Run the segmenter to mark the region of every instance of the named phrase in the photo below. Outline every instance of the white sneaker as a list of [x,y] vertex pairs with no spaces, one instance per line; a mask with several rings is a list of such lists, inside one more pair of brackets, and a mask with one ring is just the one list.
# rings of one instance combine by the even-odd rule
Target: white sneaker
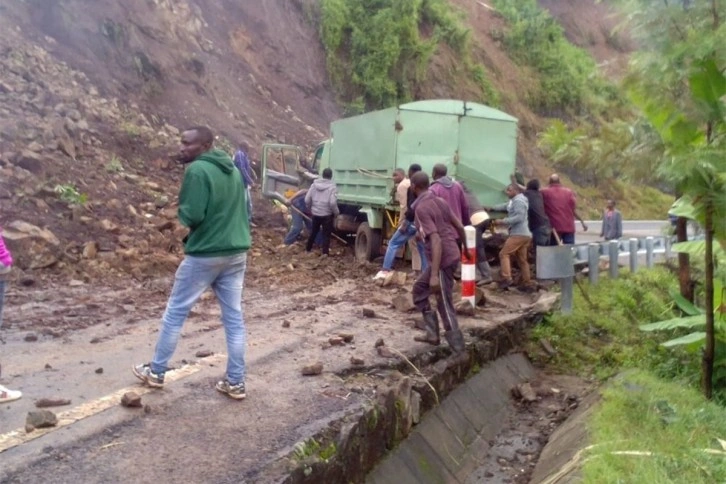
[[22,396],[22,392],[10,390],[0,384],[0,404],[6,403],[20,399]]
[[381,270],[374,276],[373,280],[375,280],[386,279],[391,272],[392,271]]

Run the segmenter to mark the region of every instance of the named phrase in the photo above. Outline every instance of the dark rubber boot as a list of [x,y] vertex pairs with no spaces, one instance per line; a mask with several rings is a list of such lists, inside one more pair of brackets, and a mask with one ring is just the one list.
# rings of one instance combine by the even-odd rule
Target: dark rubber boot
[[451,330],[445,332],[445,337],[454,354],[461,354],[466,352],[463,334],[460,330]]
[[418,342],[424,342],[433,345],[438,346],[440,342],[439,325],[437,313],[433,311],[425,311],[423,313],[426,335],[424,336],[415,336],[414,340]]

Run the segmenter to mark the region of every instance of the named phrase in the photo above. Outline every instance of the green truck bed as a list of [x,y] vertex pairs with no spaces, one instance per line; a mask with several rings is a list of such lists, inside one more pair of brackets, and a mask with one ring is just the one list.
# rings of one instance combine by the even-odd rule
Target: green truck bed
[[331,126],[331,137],[323,150],[320,168],[329,167],[333,170],[333,179],[338,186],[340,202],[373,207],[390,206],[392,184],[391,175],[394,168],[402,168],[407,171],[410,164],[417,163],[430,175],[433,166],[438,163],[446,164],[450,176],[465,182],[483,204],[490,205],[505,200],[503,190],[515,168],[517,133],[517,119],[505,113],[481,104],[456,100],[428,100],[414,102],[333,122]]

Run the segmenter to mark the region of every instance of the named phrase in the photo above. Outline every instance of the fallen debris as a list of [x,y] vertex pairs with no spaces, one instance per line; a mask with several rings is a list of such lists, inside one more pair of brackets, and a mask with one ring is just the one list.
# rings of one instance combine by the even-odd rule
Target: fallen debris
[[362,313],[365,318],[375,318],[376,316],[376,312],[368,308],[363,308]]
[[36,429],[47,428],[53,427],[57,425],[58,421],[56,414],[48,410],[41,410],[37,411],[33,411],[29,412],[26,418],[26,423],[25,430],[29,433]]
[[316,376],[321,374],[324,366],[322,362],[317,362],[306,366],[302,368],[302,376]]
[[327,341],[333,346],[344,346],[345,342],[343,338],[339,337],[332,337]]
[[72,404],[70,399],[56,398],[41,398],[34,403],[37,408],[46,408],[68,405]]
[[390,349],[385,346],[378,346],[377,349],[379,356],[386,358],[394,358],[397,356]]
[[350,361],[351,365],[355,367],[360,367],[365,365],[365,361],[361,358],[355,357],[356,356],[351,356]]
[[392,299],[392,304],[395,309],[401,312],[407,313],[413,311],[415,308],[411,293],[403,294],[397,296]]
[[516,398],[528,403],[536,402],[538,400],[537,395],[529,383],[523,383],[517,385],[512,388],[512,395]]
[[471,317],[475,316],[476,312],[475,307],[467,300],[461,300],[455,304],[455,309],[457,314]]
[[354,340],[354,336],[353,334],[345,333],[340,333],[339,332],[338,337],[342,338],[345,343],[352,343]]
[[374,347],[377,348],[385,345],[385,342],[383,338],[380,338],[375,342]]
[[133,392],[126,392],[122,397],[121,401],[121,405],[128,408],[139,408],[143,406],[141,398],[137,393]]
[[198,358],[206,358],[211,356],[215,353],[211,350],[205,349],[207,350],[200,350],[196,352],[195,356]]

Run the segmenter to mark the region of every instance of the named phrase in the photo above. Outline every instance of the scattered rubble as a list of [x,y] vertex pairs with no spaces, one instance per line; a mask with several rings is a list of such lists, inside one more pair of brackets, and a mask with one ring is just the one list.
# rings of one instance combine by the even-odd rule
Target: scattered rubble
[[137,393],[133,392],[126,392],[122,397],[121,401],[121,405],[128,408],[140,408],[143,406],[141,398]]
[[316,376],[321,374],[323,370],[324,365],[320,362],[316,362],[316,363],[303,367],[301,371],[303,376]]
[[25,429],[27,433],[29,433],[36,429],[39,429],[53,427],[57,425],[58,421],[56,414],[48,410],[39,410],[37,411],[31,411],[27,414]]
[[72,400],[61,398],[41,398],[35,402],[36,408],[47,408],[61,406],[70,405]]

